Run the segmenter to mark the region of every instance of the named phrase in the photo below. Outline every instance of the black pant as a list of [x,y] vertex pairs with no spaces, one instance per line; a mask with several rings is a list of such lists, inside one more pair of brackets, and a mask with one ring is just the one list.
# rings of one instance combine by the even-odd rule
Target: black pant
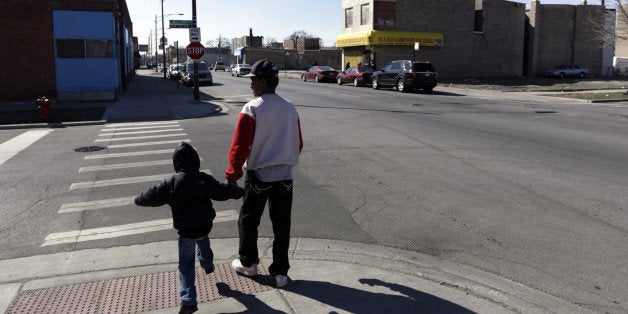
[[245,178],[243,204],[240,211],[238,223],[239,235],[239,254],[241,263],[247,267],[254,263],[259,263],[258,249],[257,245],[259,224],[267,199],[269,204],[269,214],[272,224],[274,237],[273,244],[273,262],[269,268],[269,274],[274,275],[287,275],[289,267],[288,253],[290,236],[292,197],[293,193],[291,180],[271,182],[263,182],[258,179],[254,171],[247,171]]

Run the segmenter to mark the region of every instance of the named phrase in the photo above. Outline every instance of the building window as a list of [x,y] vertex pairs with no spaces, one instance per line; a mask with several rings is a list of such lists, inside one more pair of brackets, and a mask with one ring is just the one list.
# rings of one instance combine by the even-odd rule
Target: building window
[[349,9],[345,9],[345,28],[348,28],[353,27],[353,8],[347,8]]
[[476,1],[475,8],[474,32],[483,32],[484,16],[483,8],[483,4],[484,0],[480,1]]
[[113,42],[110,40],[86,40],[86,52],[87,58],[113,58]]
[[80,39],[56,39],[57,58],[85,58],[84,40]]
[[367,25],[369,22],[370,11],[369,8],[369,4],[365,4],[361,5],[361,25]]
[[114,55],[113,50],[113,40],[95,40],[73,39],[56,39],[57,58],[113,58]]

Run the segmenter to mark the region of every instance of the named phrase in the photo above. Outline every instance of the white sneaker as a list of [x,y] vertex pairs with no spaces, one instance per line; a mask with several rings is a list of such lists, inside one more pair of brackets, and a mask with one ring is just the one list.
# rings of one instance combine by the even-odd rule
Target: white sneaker
[[274,278],[276,282],[276,287],[278,288],[285,287],[287,284],[288,286],[288,278],[287,276],[279,275],[275,275]]
[[249,267],[244,267],[239,259],[239,258],[234,260],[231,264],[232,268],[238,273],[249,277],[255,276],[258,274],[257,269],[257,264],[253,264]]

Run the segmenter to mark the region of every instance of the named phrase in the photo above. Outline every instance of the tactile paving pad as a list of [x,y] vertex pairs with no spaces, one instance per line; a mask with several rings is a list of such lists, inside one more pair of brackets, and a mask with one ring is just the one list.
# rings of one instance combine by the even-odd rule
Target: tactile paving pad
[[[178,271],[172,271],[106,280],[35,290],[24,291],[20,292],[7,313],[135,313],[180,306]],[[207,275],[202,268],[196,268],[196,277],[197,299],[199,303],[225,298],[262,292],[274,289],[274,280],[268,273],[265,266],[261,262],[258,266],[259,275],[252,278],[239,275],[232,270],[229,264],[217,265],[214,273]]]

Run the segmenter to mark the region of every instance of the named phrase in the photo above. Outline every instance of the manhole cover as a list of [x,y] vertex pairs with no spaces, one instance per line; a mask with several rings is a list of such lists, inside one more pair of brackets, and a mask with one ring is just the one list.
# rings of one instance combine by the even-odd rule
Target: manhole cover
[[98,151],[106,149],[106,147],[98,146],[85,146],[87,147],[82,147],[74,149],[75,152],[91,152]]
[[534,111],[534,113],[539,114],[547,114],[558,113],[555,111]]

